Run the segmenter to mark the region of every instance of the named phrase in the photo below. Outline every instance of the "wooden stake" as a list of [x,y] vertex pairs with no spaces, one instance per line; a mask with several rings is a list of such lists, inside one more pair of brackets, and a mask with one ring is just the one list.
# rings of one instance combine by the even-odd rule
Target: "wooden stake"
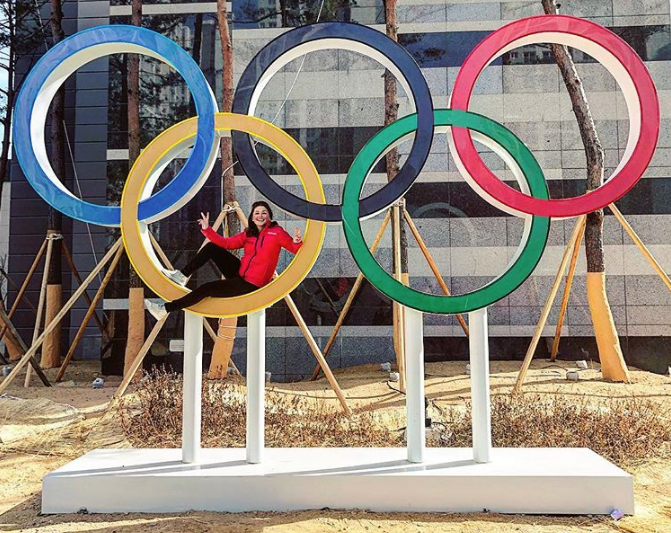
[[[82,283],[82,279],[74,263],[72,256],[66,243],[63,238],[62,243],[63,250],[65,254],[66,260],[71,271],[80,286]],[[102,321],[98,315],[96,311],[93,315],[93,317],[101,333],[105,334],[105,327]],[[85,300],[90,307],[92,301],[86,290],[83,294]]]
[[[46,256],[41,284],[35,323],[33,332],[32,343],[34,344],[39,335],[40,327],[41,329],[42,316],[44,312],[44,306],[46,297],[49,269],[53,252],[53,239],[47,237],[47,245]],[[24,383],[24,387],[29,387],[32,374],[32,367],[27,367],[26,374]],[[44,360],[42,360],[39,366],[44,366]],[[44,358],[44,353],[42,355]]]
[[[356,295],[364,279],[363,273],[359,273],[351,290],[329,338],[326,346],[323,351],[323,356],[327,357],[334,343],[338,333],[348,313]],[[376,237],[371,247],[371,253],[374,253],[378,247],[391,218],[390,212],[387,212]],[[318,363],[311,377],[312,381],[316,380],[319,375],[321,367]]]
[[347,403],[344,395],[336,379],[302,317],[292,298],[287,294],[285,301],[309,345],[314,355],[318,361],[330,385],[336,394],[344,411],[347,416],[351,416],[351,411]]
[[671,280],[651,253],[619,210],[614,204],[610,204],[609,207],[612,212],[641,252],[651,265],[655,271],[665,284],[670,291],[671,289]]
[[[7,332],[7,338],[12,340],[18,347],[21,357],[27,352],[28,348],[20,335],[4,310],[0,306],[0,319],[5,325]],[[40,379],[46,387],[50,387],[52,385],[34,357],[30,357],[29,361],[32,367]]]
[[119,262],[124,251],[124,248],[120,247],[113,259],[93,299],[90,304],[86,314],[83,319],[81,324],[60,368],[56,377],[56,382],[60,382],[70,361],[72,358],[77,347],[84,335],[87,326],[91,318],[95,313],[96,307],[103,295],[104,291],[112,276]]
[[[445,295],[450,296],[451,294],[446,284],[443,279],[441,274],[430,253],[428,248],[421,237],[416,226],[408,213],[404,208],[403,212],[407,223],[410,228],[413,235],[428,263],[434,275]],[[456,316],[459,323],[466,336],[469,337],[469,331],[466,322],[461,314],[457,314]]]
[[567,276],[566,283],[563,295],[552,347],[550,357],[550,361],[555,362],[559,346],[562,326],[567,309],[572,284],[574,277],[581,244],[585,230],[585,226],[584,224],[580,234],[574,245],[572,257]]
[[530,345],[525,357],[522,367],[518,375],[516,383],[513,389],[513,393],[520,392],[532,359],[547,320],[570,258],[576,242],[581,237],[584,230],[586,215],[580,215],[577,220],[569,242],[566,247],[556,276],[535,331]]
[[118,239],[103,258],[84,281],[84,282],[75,292],[66,303],[50,324],[47,325],[42,333],[24,355],[4,381],[0,385],[0,394],[5,390],[27,363],[30,358],[38,350],[47,334],[56,327],[81,295],[86,288],[110,260],[122,244],[122,240]]
[[[47,247],[47,238],[42,243],[42,244],[20,288],[17,294],[17,296],[12,306],[7,315],[10,320],[12,318],[20,302],[21,301],[41,258]],[[3,339],[8,327],[7,323],[3,328],[2,332],[0,332],[0,341]]]

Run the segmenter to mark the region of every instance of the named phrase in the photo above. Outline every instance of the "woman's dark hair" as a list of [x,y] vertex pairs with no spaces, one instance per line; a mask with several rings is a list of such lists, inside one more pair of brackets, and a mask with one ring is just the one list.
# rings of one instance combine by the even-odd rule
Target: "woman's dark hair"
[[277,224],[272,221],[273,217],[272,209],[270,207],[265,201],[258,201],[253,203],[251,209],[250,213],[248,217],[248,226],[246,231],[246,235],[251,237],[255,237],[259,235],[259,229],[253,221],[253,214],[255,209],[260,206],[264,207],[268,211],[271,227]]

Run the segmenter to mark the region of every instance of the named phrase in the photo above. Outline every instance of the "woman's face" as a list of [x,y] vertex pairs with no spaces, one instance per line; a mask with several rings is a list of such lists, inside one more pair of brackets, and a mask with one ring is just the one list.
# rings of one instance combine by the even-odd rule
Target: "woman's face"
[[254,210],[252,214],[252,219],[255,224],[260,231],[264,226],[270,219],[268,211],[264,206],[257,206]]

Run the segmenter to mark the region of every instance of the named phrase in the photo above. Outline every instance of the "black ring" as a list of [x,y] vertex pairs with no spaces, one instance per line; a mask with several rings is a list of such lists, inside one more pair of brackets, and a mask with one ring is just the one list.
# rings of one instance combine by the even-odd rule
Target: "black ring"
[[[252,97],[263,74],[278,60],[293,49],[306,43],[324,39],[354,41],[387,57],[403,76],[412,93],[417,115],[417,129],[411,150],[404,164],[394,179],[360,203],[360,216],[365,217],[381,211],[402,197],[419,175],[429,154],[432,142],[434,123],[432,98],[426,81],[414,59],[404,48],[381,32],[365,26],[340,22],[327,22],[303,26],[285,33],[268,43],[252,60],[243,73],[235,93],[232,112],[242,114],[249,114]],[[237,159],[252,184],[275,205],[299,217],[327,222],[338,222],[342,220],[341,205],[329,204],[323,205],[309,202],[290,193],[275,182],[263,168],[255,151],[252,138],[246,133],[232,131],[232,139]]]

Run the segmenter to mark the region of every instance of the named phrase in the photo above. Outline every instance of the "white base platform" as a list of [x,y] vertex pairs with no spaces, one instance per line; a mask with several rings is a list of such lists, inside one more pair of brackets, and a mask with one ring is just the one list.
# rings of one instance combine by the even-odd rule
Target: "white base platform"
[[93,513],[130,512],[161,513],[200,510],[239,512],[248,511],[282,511],[323,508],[429,512],[490,512],[537,514],[606,514],[617,508],[628,514],[634,512],[633,483],[631,476],[588,449],[493,449],[491,464],[477,464],[472,461],[472,449],[428,448],[423,464],[407,463],[405,449],[355,448],[316,449],[266,449],[264,463],[255,465],[245,463],[245,449],[203,449],[200,464],[183,464],[180,449],[103,449],[93,451],[46,476],[43,482],[42,513],[73,513],[84,508]]

